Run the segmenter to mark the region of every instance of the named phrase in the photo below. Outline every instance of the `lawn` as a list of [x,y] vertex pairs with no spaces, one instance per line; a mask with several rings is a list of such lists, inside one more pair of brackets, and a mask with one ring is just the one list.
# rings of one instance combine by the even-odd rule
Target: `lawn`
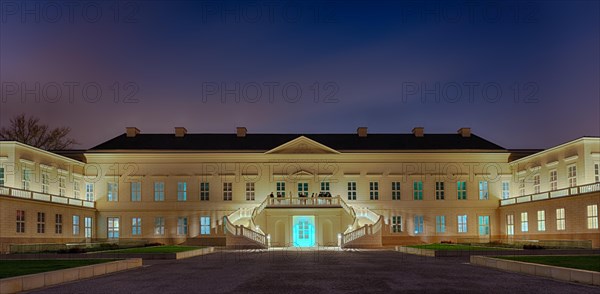
[[499,256],[494,258],[510,260],[533,263],[556,266],[600,272],[600,255],[592,255],[588,256]]
[[157,246],[141,247],[124,249],[107,251],[103,253],[174,253],[187,251],[205,248],[200,246],[178,246],[174,245],[172,246],[166,245],[164,246]]
[[443,251],[488,251],[507,250],[511,250],[506,248],[493,247],[481,246],[475,246],[455,244],[428,244],[424,245],[411,245],[406,247],[425,249]]
[[76,267],[97,264],[106,262],[115,261],[115,259],[81,259],[77,260],[72,259],[68,260],[0,260],[0,278],[4,278],[38,273]]

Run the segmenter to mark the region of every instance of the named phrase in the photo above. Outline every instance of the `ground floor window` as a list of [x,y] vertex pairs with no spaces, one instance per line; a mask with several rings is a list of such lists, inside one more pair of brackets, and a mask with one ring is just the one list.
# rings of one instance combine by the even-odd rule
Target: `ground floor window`
[[178,218],[177,227],[177,234],[180,235],[187,235],[188,231],[188,221],[187,217],[180,217]]
[[84,220],[84,237],[87,238],[92,238],[92,218],[90,217],[85,217]]
[[79,235],[80,228],[79,227],[80,223],[79,222],[79,216],[75,215],[73,215],[72,220],[72,231],[73,235]]
[[565,218],[565,209],[563,208],[557,208],[556,211],[557,230],[565,230],[566,225]]
[[37,215],[37,233],[45,233],[45,213],[41,212],[38,212]]
[[479,228],[479,235],[484,236],[490,235],[489,234],[489,216],[479,216],[478,218]]
[[528,232],[528,213],[526,212],[522,212],[521,215],[521,232]]
[[165,227],[165,221],[163,217],[155,217],[154,226],[154,234],[157,235],[164,235]]
[[208,216],[201,216],[200,219],[200,234],[203,235],[210,235],[210,217]]
[[118,239],[119,237],[119,218],[117,217],[109,217],[107,221],[108,223],[108,238],[111,239]]
[[457,219],[458,227],[458,233],[466,233],[467,231],[467,215],[458,215]]
[[399,215],[395,215],[397,216],[392,216],[392,232],[394,233],[398,233],[402,232],[402,217]]
[[507,216],[507,235],[514,235],[514,215],[510,214],[508,215]]
[[424,220],[423,216],[415,216],[414,219],[414,227],[415,225],[414,232],[416,234],[422,234],[424,231]]
[[538,231],[545,231],[545,211],[543,210],[539,210],[541,211],[537,211],[538,229]]
[[445,233],[446,229],[446,227],[445,216],[436,216],[436,232],[439,233]]
[[19,233],[24,233],[25,231],[25,211],[21,210],[17,210],[16,213],[16,232]]
[[598,229],[598,206],[596,205],[588,205],[587,208],[587,225],[588,229]]
[[62,234],[62,224],[63,226],[62,218],[62,214],[55,214],[55,234]]
[[141,222],[141,218],[137,217],[133,217],[135,218],[132,218],[132,235],[136,236],[137,235],[141,235],[141,227],[142,229]]

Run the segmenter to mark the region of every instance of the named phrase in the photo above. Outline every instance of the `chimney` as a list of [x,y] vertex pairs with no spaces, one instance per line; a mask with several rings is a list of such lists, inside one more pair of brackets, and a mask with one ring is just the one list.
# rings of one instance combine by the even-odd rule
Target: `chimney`
[[470,137],[471,135],[471,129],[469,128],[464,127],[462,128],[461,128],[457,131],[461,136],[462,137]]
[[178,137],[184,137],[187,133],[187,129],[183,127],[175,127],[175,136]]
[[357,133],[359,137],[367,137],[367,127],[358,127],[357,129]]
[[138,128],[134,127],[126,127],[126,136],[129,137],[134,137],[139,134],[140,134],[140,130]]
[[247,131],[248,130],[244,127],[237,127],[236,129],[237,137],[246,137]]
[[416,127],[412,129],[412,133],[413,133],[415,137],[423,137],[424,135],[424,128],[422,127]]

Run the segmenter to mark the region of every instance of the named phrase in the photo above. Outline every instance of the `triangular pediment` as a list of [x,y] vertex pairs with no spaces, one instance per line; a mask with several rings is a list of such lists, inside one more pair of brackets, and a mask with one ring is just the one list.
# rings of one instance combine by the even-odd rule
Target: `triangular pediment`
[[267,154],[339,154],[340,152],[327,146],[303,136],[297,138],[265,152]]

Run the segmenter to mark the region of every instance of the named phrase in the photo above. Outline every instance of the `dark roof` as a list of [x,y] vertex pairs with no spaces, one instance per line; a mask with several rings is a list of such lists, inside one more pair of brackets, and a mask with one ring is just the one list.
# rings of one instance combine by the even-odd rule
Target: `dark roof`
[[297,138],[303,136],[336,150],[361,150],[372,151],[395,150],[460,150],[464,149],[475,150],[505,150],[504,148],[473,134],[469,137],[463,137],[458,134],[426,134],[422,137],[416,137],[412,134],[370,134],[366,137],[360,137],[356,134],[248,134],[244,137],[238,137],[234,134],[187,134],[183,137],[177,137],[173,134],[139,134],[134,137],[128,137],[123,134],[90,149],[90,151],[111,150],[174,150],[221,151],[268,151]]

